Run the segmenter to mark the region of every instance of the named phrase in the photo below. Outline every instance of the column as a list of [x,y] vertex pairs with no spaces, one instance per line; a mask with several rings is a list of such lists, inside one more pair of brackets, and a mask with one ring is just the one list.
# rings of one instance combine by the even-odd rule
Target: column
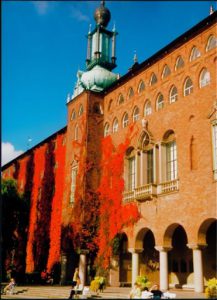
[[60,281],[60,285],[62,285],[66,283],[66,271],[67,261],[67,257],[66,253],[62,253],[61,256],[61,272]]
[[202,253],[202,246],[203,248],[207,245],[200,246],[195,244],[196,245],[192,245],[188,244],[187,246],[191,249],[193,250],[193,260],[194,278],[194,288],[195,292],[200,292],[200,293],[204,291],[204,285],[203,272]]
[[81,282],[81,283],[84,287],[86,283],[86,273],[87,263],[87,259],[86,255],[88,254],[88,250],[83,250],[85,249],[81,250],[80,254],[79,263],[79,274]]
[[163,292],[164,291],[168,290],[169,286],[168,273],[168,251],[169,251],[173,248],[169,247],[156,246],[155,249],[159,251],[160,261],[160,288]]
[[140,253],[144,250],[142,249],[137,249],[131,248],[127,251],[131,252],[132,256],[132,286],[133,288],[135,281],[136,283],[136,279],[139,274],[139,253]]
[[158,160],[159,171],[158,176],[159,180],[157,181],[160,183],[162,183],[162,150],[161,143],[158,143],[158,151],[159,155]]
[[156,183],[157,181],[157,173],[156,175],[157,170],[156,157],[156,145],[154,145],[153,150],[153,183],[157,184]]

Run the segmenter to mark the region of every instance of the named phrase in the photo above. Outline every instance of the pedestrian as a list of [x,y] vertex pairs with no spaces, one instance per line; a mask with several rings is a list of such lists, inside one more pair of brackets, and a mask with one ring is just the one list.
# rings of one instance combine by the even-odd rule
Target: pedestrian
[[6,292],[9,291],[11,295],[12,294],[13,294],[14,289],[16,284],[14,278],[11,278],[9,284],[5,286],[4,290],[4,294],[8,293]]
[[136,282],[135,281],[134,286],[130,292],[130,299],[137,299],[141,297],[141,290],[140,285]]
[[77,268],[76,268],[73,276],[73,280],[72,283],[73,281],[73,286],[77,286],[78,287],[80,283],[79,269]]
[[150,293],[151,291],[153,295],[153,299],[160,299],[163,295],[163,293],[160,289],[158,284],[156,284],[152,286],[150,290]]

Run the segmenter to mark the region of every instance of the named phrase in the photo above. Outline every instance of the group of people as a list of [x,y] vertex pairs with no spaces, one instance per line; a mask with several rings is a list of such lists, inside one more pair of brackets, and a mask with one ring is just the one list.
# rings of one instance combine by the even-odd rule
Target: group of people
[[153,285],[150,289],[150,291],[146,286],[143,292],[142,291],[140,286],[136,281],[130,293],[130,299],[137,299],[141,298],[142,294],[148,298],[152,297],[151,298],[155,299],[159,299],[163,296],[163,292],[159,289],[159,285],[157,284]]
[[48,269],[44,269],[41,273],[41,280],[42,284],[48,283],[47,284],[53,285],[54,280],[53,275],[52,273],[48,273],[47,270]]
[[77,292],[79,288],[80,283],[81,283],[79,274],[79,270],[80,269],[76,268],[73,276],[72,283],[72,288],[70,292],[70,295],[68,299],[73,299]]

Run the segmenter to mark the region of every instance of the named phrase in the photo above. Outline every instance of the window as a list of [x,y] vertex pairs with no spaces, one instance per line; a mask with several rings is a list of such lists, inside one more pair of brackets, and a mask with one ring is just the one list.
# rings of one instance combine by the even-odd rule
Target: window
[[134,92],[132,87],[130,87],[128,94],[128,99],[130,99],[134,96]]
[[124,103],[124,98],[122,94],[120,94],[118,98],[118,105],[122,105],[120,104]]
[[173,141],[166,144],[166,180],[169,181],[177,179],[177,152],[176,143],[177,142]]
[[128,171],[128,190],[131,191],[135,189],[135,178],[136,174],[135,169],[135,156],[134,156],[128,159],[128,166],[129,164]]
[[206,48],[206,51],[208,51],[216,47],[217,47],[217,38],[213,35],[211,35],[208,40]]
[[109,112],[111,110],[111,106],[112,106],[113,101],[112,98],[109,102],[108,109]]
[[152,86],[153,85],[157,82],[157,78],[155,74],[153,73],[152,73],[150,81],[150,85]]
[[164,106],[164,99],[162,94],[160,94],[157,99],[156,106],[157,111],[161,110]]
[[123,128],[127,127],[129,123],[129,120],[128,115],[129,114],[125,113],[123,119]]
[[76,182],[77,174],[77,169],[78,171],[77,167],[76,167],[72,169],[71,180],[71,190],[70,199],[70,203],[74,203],[75,197]]
[[139,84],[138,91],[138,93],[140,93],[145,90],[145,85],[142,79]]
[[110,124],[106,123],[104,129],[104,137],[105,137],[109,135],[109,125]]
[[212,132],[213,144],[213,165],[214,179],[217,180],[217,120],[214,120],[212,128]]
[[81,104],[79,108],[78,114],[80,117],[83,113],[83,106]]
[[145,104],[144,113],[145,116],[151,115],[152,113],[152,109],[150,100],[147,100]]
[[186,96],[192,93],[193,91],[193,85],[192,81],[189,77],[185,80],[184,87],[184,96]]
[[147,151],[147,184],[153,183],[153,149],[151,149]]
[[76,114],[75,110],[73,110],[71,116],[71,120],[75,120],[76,118]]
[[201,88],[202,88],[210,84],[210,74],[207,69],[204,69],[201,71],[199,83],[200,87]]
[[184,61],[182,57],[180,56],[179,55],[176,61],[175,68],[175,70],[181,69],[180,68],[184,67]]
[[113,123],[113,132],[117,132],[118,130],[118,120],[116,117]]
[[170,93],[169,100],[170,98],[170,103],[173,103],[177,101],[178,99],[178,92],[176,87],[174,86],[172,86]]
[[139,109],[137,106],[134,108],[133,115],[133,122],[135,122],[139,120]]
[[74,140],[78,140],[78,124],[76,124],[74,132]]
[[194,46],[192,49],[190,57],[190,62],[194,61],[195,60],[199,57],[201,56],[201,54],[199,50]]
[[170,75],[171,73],[171,71],[169,67],[167,66],[169,65],[165,65],[162,73],[162,78],[164,78]]

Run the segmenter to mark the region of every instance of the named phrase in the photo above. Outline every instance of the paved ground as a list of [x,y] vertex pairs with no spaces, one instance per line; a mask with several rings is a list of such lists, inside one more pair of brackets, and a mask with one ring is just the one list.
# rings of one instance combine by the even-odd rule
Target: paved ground
[[[6,294],[8,295],[1,295],[1,299],[68,299],[70,292],[70,286],[62,286],[56,285],[58,286],[17,286],[15,292],[16,294],[12,295]],[[97,293],[92,293],[91,296],[92,299],[129,299],[130,288],[121,288],[107,287],[103,293],[95,294]],[[182,290],[170,290],[171,292],[176,293],[176,298],[181,299],[204,299],[206,294],[202,293],[196,293],[192,291]],[[81,295],[79,299],[82,299]]]

